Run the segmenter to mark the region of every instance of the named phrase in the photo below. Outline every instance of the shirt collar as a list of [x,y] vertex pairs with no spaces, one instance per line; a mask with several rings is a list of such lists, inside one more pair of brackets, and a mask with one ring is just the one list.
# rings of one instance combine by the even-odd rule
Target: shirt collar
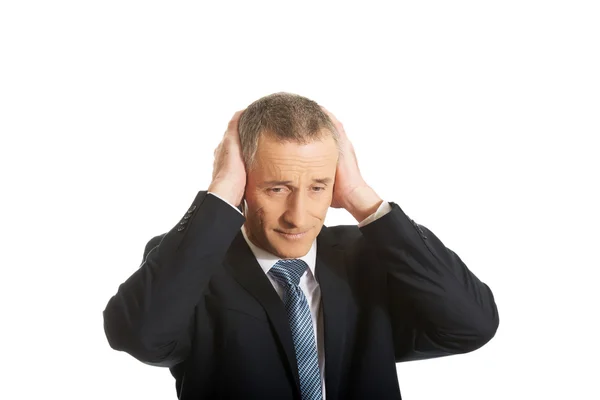
[[[248,239],[244,224],[241,229],[244,237],[250,248],[266,275],[273,265],[274,266],[277,261],[281,260],[281,258],[265,250],[258,247]],[[303,256],[297,258],[306,262],[312,275],[315,276],[316,251],[317,243],[315,238],[308,252]]]

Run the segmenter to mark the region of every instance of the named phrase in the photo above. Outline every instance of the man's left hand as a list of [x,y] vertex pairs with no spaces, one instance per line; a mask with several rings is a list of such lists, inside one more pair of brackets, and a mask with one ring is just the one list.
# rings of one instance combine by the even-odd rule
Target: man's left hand
[[346,134],[342,124],[334,115],[322,106],[321,107],[330,118],[339,134],[340,146],[343,155],[340,155],[337,166],[331,208],[344,208],[353,215],[358,222],[360,222],[376,211],[383,201],[365,181],[361,175],[353,146]]

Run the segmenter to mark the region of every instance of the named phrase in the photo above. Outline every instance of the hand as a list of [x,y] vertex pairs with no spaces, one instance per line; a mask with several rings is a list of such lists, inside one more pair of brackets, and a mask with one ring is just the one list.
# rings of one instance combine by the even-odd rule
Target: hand
[[322,106],[321,107],[330,118],[339,134],[340,147],[344,155],[340,155],[337,166],[331,208],[343,208],[350,212],[359,222],[377,210],[382,201],[383,201],[365,181],[361,175],[353,146],[346,134],[342,124],[334,115]]
[[245,109],[236,112],[229,123],[222,140],[214,151],[214,158],[212,178],[208,191],[215,193],[237,207],[239,206],[243,198],[246,184],[246,172],[243,160],[238,129],[239,118]]

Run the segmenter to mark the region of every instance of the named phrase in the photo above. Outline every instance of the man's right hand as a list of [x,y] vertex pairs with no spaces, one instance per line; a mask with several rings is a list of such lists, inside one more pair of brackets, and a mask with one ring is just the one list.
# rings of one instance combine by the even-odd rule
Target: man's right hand
[[238,129],[239,118],[245,109],[236,112],[229,123],[222,140],[214,152],[214,157],[212,181],[208,189],[208,191],[216,194],[238,207],[243,199],[246,183],[246,171],[244,165]]

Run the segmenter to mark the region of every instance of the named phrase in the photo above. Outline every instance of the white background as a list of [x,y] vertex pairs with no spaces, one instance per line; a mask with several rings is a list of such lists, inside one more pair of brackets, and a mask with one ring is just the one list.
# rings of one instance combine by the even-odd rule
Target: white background
[[[175,399],[174,380],[167,369],[148,366],[110,348],[104,335],[102,311],[120,284],[139,267],[146,241],[176,225],[198,192],[209,186],[214,152],[232,115],[258,98],[277,91],[295,92],[316,100],[340,118],[356,150],[363,176],[382,198],[398,203],[410,217],[435,232],[495,294],[502,322],[495,338],[475,353],[435,360],[397,364],[404,399],[600,399],[598,384],[598,297],[599,239],[600,29],[598,4],[593,1],[434,1],[346,4],[320,3],[198,2],[118,1],[4,1],[0,7],[1,256],[0,329],[2,349],[0,399],[62,398],[85,399]],[[348,212],[331,209],[325,225],[356,223]]]

